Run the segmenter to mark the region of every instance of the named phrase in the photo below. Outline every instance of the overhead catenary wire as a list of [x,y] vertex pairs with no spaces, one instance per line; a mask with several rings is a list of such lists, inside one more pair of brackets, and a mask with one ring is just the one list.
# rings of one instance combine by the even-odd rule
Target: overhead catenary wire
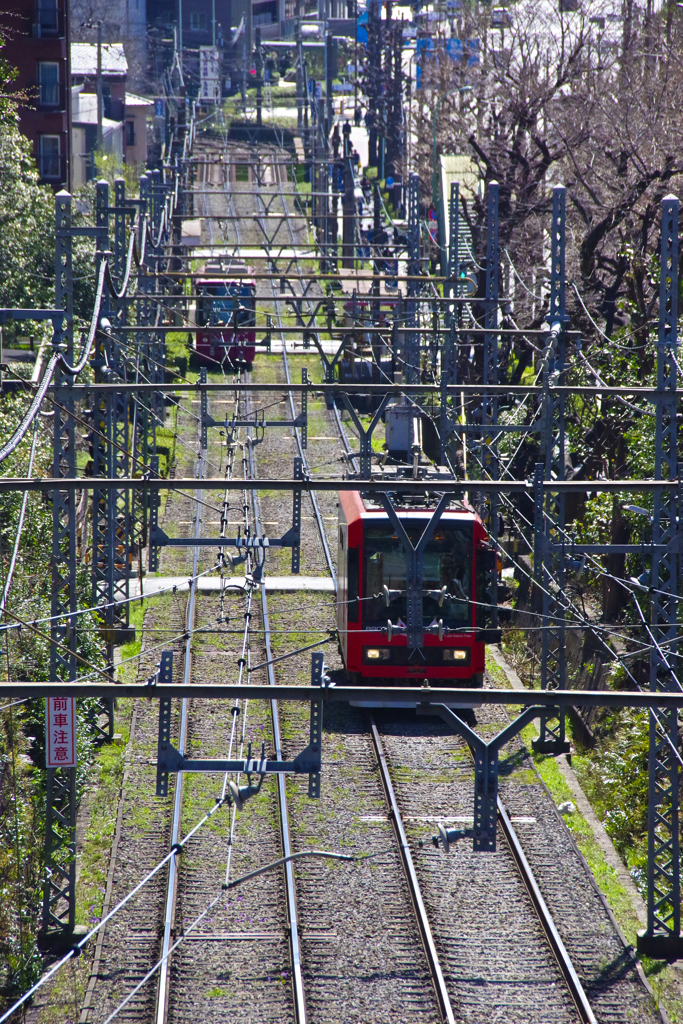
[[209,810],[183,838],[179,840],[175,847],[158,862],[122,899],[63,957],[48,969],[33,986],[16,1001],[0,1018],[0,1024],[7,1020],[53,977],[62,966],[72,959],[78,956],[87,943],[114,917],[118,914],[143,887],[148,884],[169,861],[178,856],[182,849],[213,816],[223,805],[219,797]]
[[[58,366],[69,376],[78,377],[88,362],[98,329],[100,314],[106,286],[113,297],[119,300],[123,298],[130,282],[130,268],[134,257],[140,270],[144,263],[145,245],[150,230],[147,214],[138,225],[138,232],[144,241],[141,253],[137,249],[135,232],[131,232],[126,268],[122,290],[118,291],[113,284],[107,259],[102,259],[99,265],[98,280],[88,333],[84,341],[77,363],[69,364],[62,352],[55,352],[50,359],[27,412],[13,434],[0,449],[0,464],[14,451],[21,442],[39,413],[41,406]],[[165,205],[161,221],[164,231],[168,223]],[[156,241],[155,248],[159,246],[162,233],[160,229],[159,237]],[[55,313],[57,319],[64,314]]]
[[[545,627],[530,627],[533,629],[542,629]],[[286,656],[292,656],[293,653],[297,653],[297,651],[295,651],[287,655],[283,655]],[[248,600],[251,595],[251,591],[248,591]],[[528,400],[525,397],[524,401]],[[572,626],[573,629],[573,624],[571,624]],[[308,648],[304,648],[302,649],[306,649]],[[259,667],[256,668],[260,668],[260,665]],[[211,571],[209,570],[208,570],[206,571]],[[474,602],[472,603],[477,603],[475,602]],[[198,631],[197,631],[195,632],[200,632]],[[518,448],[517,451],[519,450]],[[136,599],[135,597],[134,599]],[[2,710],[1,708],[0,710]],[[582,625],[583,627],[583,624]]]
[[[360,861],[386,855],[389,851],[380,851],[376,853],[355,855],[319,850],[312,850],[298,852],[279,859],[243,875],[222,886],[220,892],[209,902],[205,908],[190,924],[185,926],[183,932],[145,975],[142,979],[123,999],[102,1024],[110,1024],[166,962],[170,956],[185,940],[218,903],[226,896],[227,892],[249,880],[277,867],[291,863],[292,861],[308,857],[316,857],[346,861]],[[0,1018],[0,1024],[5,1018]]]

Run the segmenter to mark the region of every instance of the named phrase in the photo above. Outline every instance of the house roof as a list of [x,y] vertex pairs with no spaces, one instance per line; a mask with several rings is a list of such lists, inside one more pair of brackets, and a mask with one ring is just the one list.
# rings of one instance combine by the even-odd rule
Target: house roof
[[[71,43],[71,75],[93,76],[97,75],[97,45],[88,43]],[[109,43],[102,45],[102,71],[104,75],[126,75],[128,70],[128,64],[122,43]]]
[[125,103],[126,107],[154,107],[154,101],[140,96],[138,95],[126,92],[125,97]]

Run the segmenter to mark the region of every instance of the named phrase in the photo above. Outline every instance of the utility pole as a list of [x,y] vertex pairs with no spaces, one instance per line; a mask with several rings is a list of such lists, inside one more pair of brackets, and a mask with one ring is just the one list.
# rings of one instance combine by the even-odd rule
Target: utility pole
[[369,166],[378,167],[377,123],[378,117],[378,96],[381,85],[381,11],[377,0],[371,0],[368,9],[368,23],[367,27],[368,37],[367,49],[368,53],[368,71],[366,88],[368,101],[369,156],[368,161]]
[[301,134],[303,127],[303,122],[304,106],[306,99],[304,92],[304,85],[303,48],[301,38],[301,0],[296,0],[296,35],[297,53],[296,76],[297,116],[297,129]]
[[103,23],[101,19],[96,22],[90,20],[80,24],[81,27],[90,29],[97,28],[97,51],[96,74],[97,118],[97,125],[96,148],[100,155],[103,151],[104,146],[103,139],[103,90],[102,67],[102,45]]
[[335,43],[331,33],[327,33],[325,37],[325,104],[324,131],[326,139],[328,139],[333,126],[332,88],[334,75],[336,70],[334,49]]
[[[46,937],[73,934],[75,926],[76,852],[76,767],[73,761],[69,767],[50,767],[47,771],[45,837],[45,855],[46,873],[44,885],[42,931]],[[50,681],[68,681],[76,680],[77,571],[76,556],[76,497],[74,492],[55,490],[52,494],[53,529],[52,534],[51,569]],[[56,248],[55,253],[55,307],[64,310],[64,316],[54,328],[53,350],[62,353],[68,364],[73,365],[73,255],[72,196],[61,190],[55,197]],[[53,477],[73,477],[76,467],[76,438],[73,399],[67,394],[55,408],[53,423]],[[69,387],[73,379],[59,367],[55,382]]]
[[[566,581],[565,554],[557,545],[555,538],[563,539],[565,535],[565,495],[548,493],[541,497],[542,481],[565,480],[565,399],[549,388],[553,377],[562,386],[566,367],[566,341],[564,331],[566,319],[566,289],[565,266],[566,232],[566,191],[563,185],[556,185],[553,190],[553,216],[550,234],[551,256],[550,297],[548,319],[550,331],[542,363],[543,406],[540,461],[537,467],[537,485],[535,491],[535,530],[534,567],[540,592],[537,596],[542,614],[541,625],[541,685],[543,689],[564,689],[566,685],[565,587]],[[557,715],[541,715],[539,737],[534,743],[534,749],[541,753],[552,754],[567,753],[569,746],[565,734],[564,711]]]
[[255,38],[255,59],[256,81],[256,123],[258,127],[262,126],[262,95],[263,73],[262,44],[261,46],[261,29],[259,25],[254,30]]
[[104,149],[103,130],[103,87],[102,64],[102,34],[103,24],[101,20],[97,21],[97,82],[96,86],[97,90],[97,151],[102,154]]
[[[675,195],[667,195],[661,202],[661,237],[659,323],[657,346],[657,388],[655,440],[655,480],[678,480],[678,490],[656,489],[654,493],[649,607],[651,649],[650,656],[650,691],[678,690],[672,664],[677,655],[679,586],[679,538],[682,492],[677,433],[678,311],[679,201]],[[638,933],[638,951],[655,959],[679,959],[682,952],[679,806],[678,719],[675,711],[649,712],[649,734],[648,866],[647,877],[647,929]]]

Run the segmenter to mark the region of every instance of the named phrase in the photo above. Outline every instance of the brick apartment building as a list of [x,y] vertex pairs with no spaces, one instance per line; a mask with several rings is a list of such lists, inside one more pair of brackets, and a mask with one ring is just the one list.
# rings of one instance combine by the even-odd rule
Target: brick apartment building
[[13,85],[28,95],[29,103],[19,106],[20,130],[30,139],[41,180],[56,189],[69,188],[71,175],[70,132],[70,105],[71,89],[69,11],[68,0],[5,0],[3,6],[2,25],[11,35],[5,53],[8,59],[20,72]]

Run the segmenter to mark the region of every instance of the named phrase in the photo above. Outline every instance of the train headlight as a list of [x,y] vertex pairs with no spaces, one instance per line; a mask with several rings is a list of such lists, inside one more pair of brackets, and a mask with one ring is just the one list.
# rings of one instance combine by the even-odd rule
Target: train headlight
[[364,661],[368,663],[372,663],[389,662],[391,657],[391,648],[387,647],[366,647],[364,650]]
[[469,649],[453,648],[445,648],[443,651],[443,658],[444,662],[452,662],[458,664],[466,664],[469,660]]

